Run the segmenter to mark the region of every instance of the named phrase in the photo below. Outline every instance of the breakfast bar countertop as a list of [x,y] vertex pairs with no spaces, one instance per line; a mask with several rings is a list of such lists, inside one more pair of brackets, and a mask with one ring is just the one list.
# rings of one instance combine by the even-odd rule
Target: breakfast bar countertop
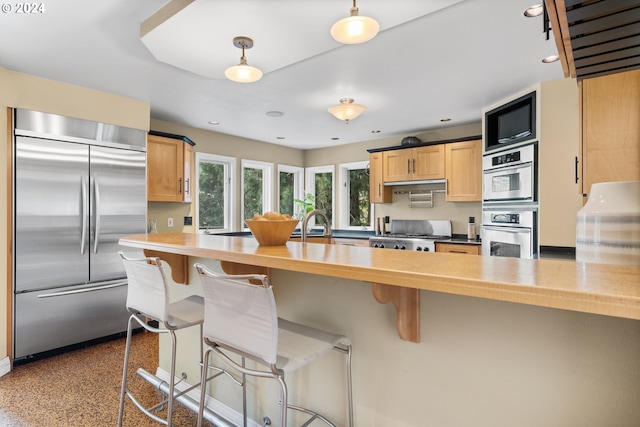
[[425,253],[381,250],[367,247],[313,243],[288,242],[283,246],[261,246],[251,238],[181,233],[136,234],[120,239],[120,245],[168,253],[213,259],[232,263],[279,269],[355,280],[404,288],[426,290],[561,309],[640,320],[640,266],[594,264],[552,259],[535,260],[438,253]]

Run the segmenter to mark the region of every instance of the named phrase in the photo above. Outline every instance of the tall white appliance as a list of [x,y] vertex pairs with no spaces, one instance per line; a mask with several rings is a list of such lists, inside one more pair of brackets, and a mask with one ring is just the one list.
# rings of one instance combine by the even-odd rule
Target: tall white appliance
[[117,254],[119,237],[146,232],[146,131],[16,108],[14,116],[13,241],[14,294],[13,359],[20,360],[47,351],[115,334],[126,330],[128,314],[125,307],[127,282],[123,265]]

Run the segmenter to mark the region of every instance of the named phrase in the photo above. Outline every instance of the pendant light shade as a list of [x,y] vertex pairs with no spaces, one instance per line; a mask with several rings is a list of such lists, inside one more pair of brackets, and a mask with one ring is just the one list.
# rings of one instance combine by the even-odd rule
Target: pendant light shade
[[233,44],[237,47],[242,49],[242,55],[240,60],[240,64],[230,67],[225,70],[225,76],[232,81],[243,83],[251,83],[260,80],[263,74],[261,70],[255,67],[248,65],[246,59],[244,50],[253,47],[253,40],[247,37],[240,36],[233,39]]
[[356,104],[352,98],[343,98],[339,100],[340,104],[334,105],[328,108],[328,111],[339,120],[344,120],[348,124],[350,120],[352,120],[356,118],[367,109],[363,104]]
[[356,4],[356,0],[353,0],[353,6],[350,10],[350,16],[337,21],[331,28],[331,34],[333,38],[339,42],[346,44],[357,44],[365,42],[375,37],[379,30],[379,25],[377,21],[372,18],[364,16],[360,16]]

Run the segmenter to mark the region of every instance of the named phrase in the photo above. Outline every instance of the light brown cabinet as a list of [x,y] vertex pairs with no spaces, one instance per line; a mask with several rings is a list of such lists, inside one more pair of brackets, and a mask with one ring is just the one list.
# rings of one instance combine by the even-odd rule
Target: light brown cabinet
[[481,245],[475,244],[466,244],[440,243],[436,242],[435,246],[436,248],[436,252],[455,253],[468,254],[477,255],[481,255]]
[[169,138],[150,134],[147,139],[147,201],[166,202],[191,202],[191,180],[193,157],[193,147],[179,139]]
[[446,200],[453,202],[481,201],[482,195],[482,144],[481,140],[476,140],[472,141],[468,141],[445,144],[445,176],[447,180],[447,189]]
[[584,195],[588,194],[593,183],[617,181],[640,181],[640,70],[631,71],[582,80],[580,84],[580,109],[582,128],[581,147],[582,169],[580,190]]
[[383,176],[384,182],[394,182],[441,179],[445,178],[445,153],[444,144],[438,144],[436,145],[426,146],[393,150],[383,152]]
[[384,187],[383,170],[383,152],[375,152],[369,154],[369,166],[370,188],[370,203],[388,203],[392,202],[392,188],[388,186]]

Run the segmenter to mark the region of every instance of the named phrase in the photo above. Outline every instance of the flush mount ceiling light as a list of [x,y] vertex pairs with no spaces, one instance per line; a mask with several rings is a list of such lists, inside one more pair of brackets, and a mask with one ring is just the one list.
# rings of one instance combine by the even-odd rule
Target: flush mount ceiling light
[[358,9],[356,5],[356,0],[353,0],[353,6],[350,10],[350,16],[342,19],[333,24],[331,28],[331,34],[333,38],[339,42],[346,44],[356,44],[365,42],[375,37],[379,30],[379,25],[377,21],[372,18],[364,16],[359,16]]
[[543,63],[551,63],[555,62],[559,60],[559,55],[555,54],[553,55],[551,55],[544,58],[542,60]]
[[253,41],[250,37],[238,36],[233,39],[234,46],[242,49],[242,54],[239,65],[231,66],[225,70],[225,76],[232,81],[243,83],[251,83],[260,80],[263,74],[262,71],[255,67],[248,65],[245,56],[245,49],[249,49],[253,47]]
[[354,103],[354,99],[350,98],[343,98],[339,100],[340,104],[334,105],[328,108],[328,111],[339,120],[344,120],[348,124],[350,120],[357,118],[360,114],[366,110],[366,107],[363,105]]
[[543,13],[544,9],[544,8],[543,4],[537,4],[530,7],[525,10],[524,15],[526,17],[535,17],[539,16]]

